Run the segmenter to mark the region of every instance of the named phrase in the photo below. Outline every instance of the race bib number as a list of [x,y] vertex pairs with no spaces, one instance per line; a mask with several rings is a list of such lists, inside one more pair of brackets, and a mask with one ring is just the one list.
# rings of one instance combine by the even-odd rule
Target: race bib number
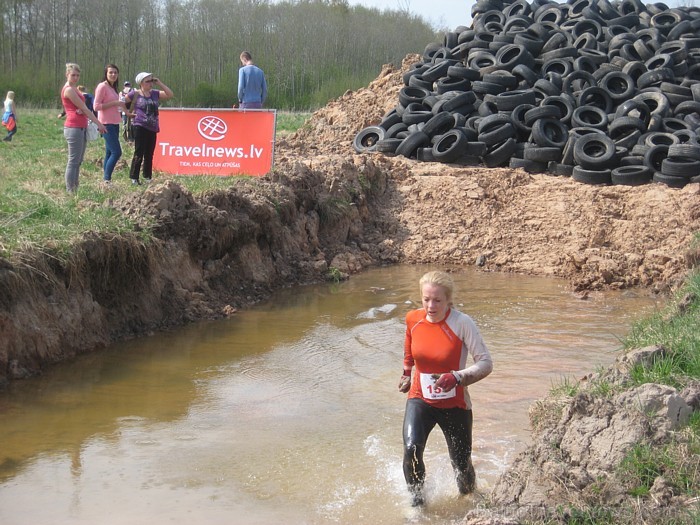
[[456,396],[456,388],[454,388],[448,392],[443,391],[441,388],[436,386],[435,383],[439,378],[441,374],[434,374],[420,373],[420,379],[422,394],[425,399],[430,399],[435,400],[452,398]]

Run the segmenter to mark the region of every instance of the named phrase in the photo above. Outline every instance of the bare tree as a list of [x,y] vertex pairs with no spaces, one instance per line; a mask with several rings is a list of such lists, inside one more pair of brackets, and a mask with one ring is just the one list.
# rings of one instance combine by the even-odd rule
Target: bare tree
[[55,100],[55,89],[63,80],[65,62],[73,61],[81,63],[85,85],[96,85],[106,63],[119,65],[122,80],[132,79],[140,71],[153,71],[168,78],[168,84],[176,88],[176,104],[230,104],[235,97],[240,51],[249,49],[268,77],[271,104],[280,107],[304,108],[365,84],[388,62],[398,63],[408,52],[421,52],[436,36],[426,22],[408,13],[410,0],[401,0],[402,10],[382,10],[350,5],[347,0],[159,0],[145,3],[140,0],[123,0],[105,3],[101,0],[0,0],[0,62],[4,73],[0,80],[0,92],[13,86],[21,89],[26,99],[39,101]]

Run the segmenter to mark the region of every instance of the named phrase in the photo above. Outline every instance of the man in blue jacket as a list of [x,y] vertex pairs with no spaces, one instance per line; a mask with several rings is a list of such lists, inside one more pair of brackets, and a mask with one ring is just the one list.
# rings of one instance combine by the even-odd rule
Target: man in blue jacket
[[251,54],[247,51],[243,51],[240,56],[242,66],[239,70],[238,91],[238,98],[241,109],[260,109],[265,101],[267,94],[267,87],[264,72],[253,63]]

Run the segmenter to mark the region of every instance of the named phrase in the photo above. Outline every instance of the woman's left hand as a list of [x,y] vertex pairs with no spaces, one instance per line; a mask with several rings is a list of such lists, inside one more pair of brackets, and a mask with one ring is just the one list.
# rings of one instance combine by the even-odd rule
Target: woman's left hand
[[457,386],[458,381],[454,374],[450,373],[445,373],[440,376],[436,382],[435,385],[443,390],[443,391],[448,392]]
[[411,378],[410,371],[408,371],[408,375],[405,370],[404,373],[401,378],[398,386],[398,390],[403,393],[405,393],[409,391],[411,386]]

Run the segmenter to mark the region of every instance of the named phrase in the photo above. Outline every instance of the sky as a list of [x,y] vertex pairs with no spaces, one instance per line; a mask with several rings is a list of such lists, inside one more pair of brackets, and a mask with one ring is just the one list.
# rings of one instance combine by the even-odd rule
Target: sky
[[[397,10],[407,9],[412,13],[422,17],[437,30],[444,29],[453,29],[459,25],[472,26],[471,10],[476,0],[349,0],[349,5],[362,5],[366,7],[374,7],[380,10],[390,9]],[[681,5],[695,5],[695,0],[690,3],[684,0],[665,0],[665,4],[670,7],[675,7]],[[566,0],[558,0],[559,3],[565,3]]]
[[406,9],[410,12],[421,17],[429,23],[436,29],[442,29],[446,28],[453,29],[459,25],[470,26],[472,21],[470,12],[475,0],[349,0],[349,5],[362,5],[369,8],[401,10]]

